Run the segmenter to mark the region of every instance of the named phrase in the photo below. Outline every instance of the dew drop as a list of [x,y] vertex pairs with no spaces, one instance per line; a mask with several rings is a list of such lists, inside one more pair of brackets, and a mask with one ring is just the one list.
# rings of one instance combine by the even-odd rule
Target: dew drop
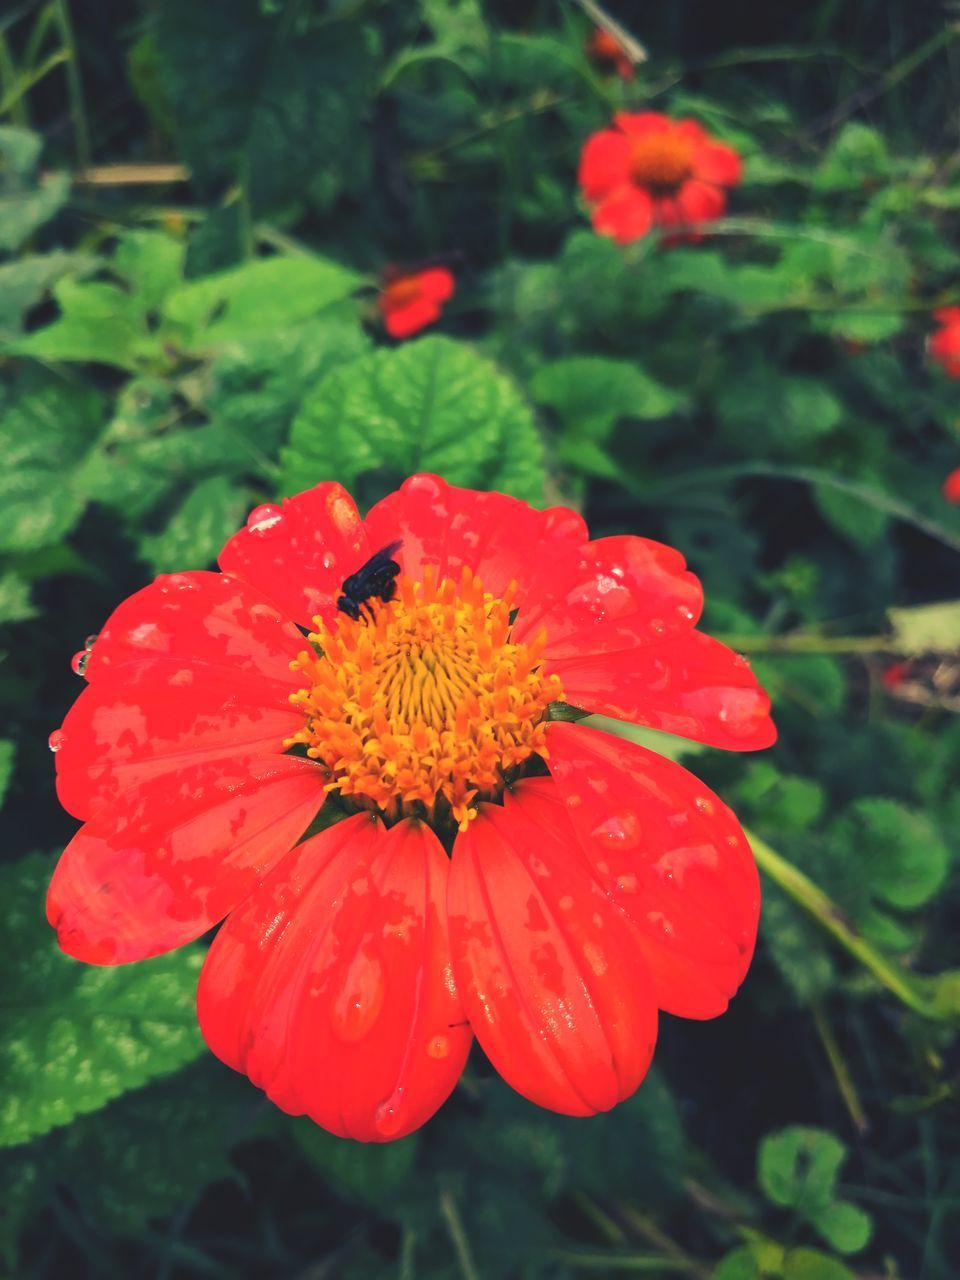
[[656,634],[662,634],[665,630],[665,624],[663,620],[659,618],[652,618],[649,622],[649,629]]
[[48,736],[48,746],[51,752],[57,753],[65,744],[66,740],[65,736],[61,730],[55,730]]
[[427,1052],[428,1056],[434,1059],[442,1059],[449,1055],[450,1047],[450,1043],[448,1037],[441,1035],[435,1035],[429,1042],[427,1046]]
[[281,508],[274,505],[264,504],[253,509],[247,519],[246,526],[249,532],[258,537],[263,537],[280,525],[284,518],[284,514]]
[[751,666],[747,656],[737,653],[734,658],[734,665],[740,668],[748,668]]
[[98,633],[94,633],[85,637],[84,646],[87,650],[91,649],[98,639]]
[[712,815],[715,811],[715,807],[713,803],[708,797],[702,796],[698,796],[695,800],[695,806],[698,811],[708,816]]
[[73,673],[79,676],[83,676],[90,657],[88,648],[76,652],[72,657],[70,663],[71,669]]
[[323,555],[322,560],[322,564],[325,569],[331,569],[337,564],[336,556],[330,551],[326,551]]
[[694,611],[685,605],[679,605],[677,611],[681,617],[688,621],[692,621],[695,616]]
[[640,827],[636,814],[630,811],[623,811],[606,819],[593,830],[592,836],[610,847],[624,850],[634,848],[639,843],[641,834]]

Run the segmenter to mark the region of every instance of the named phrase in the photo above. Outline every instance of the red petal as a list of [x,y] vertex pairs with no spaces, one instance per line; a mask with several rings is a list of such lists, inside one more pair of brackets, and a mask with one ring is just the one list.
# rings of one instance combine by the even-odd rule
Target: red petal
[[654,222],[654,203],[647,190],[631,185],[624,185],[615,191],[594,209],[591,220],[595,230],[614,239],[617,243],[626,244],[641,238],[649,232]]
[[708,143],[709,135],[700,123],[692,119],[686,118],[672,121],[675,136],[692,147],[698,148]]
[[246,581],[278,605],[284,613],[302,626],[309,626],[315,614],[331,620],[336,612],[336,600],[343,580],[361,566],[371,555],[363,526],[351,496],[338,483],[326,482],[284,501],[281,507],[260,507],[251,512],[246,527],[229,539],[219,556],[220,569]]
[[688,570],[681,552],[652,540],[628,535],[594,540],[582,548],[577,563],[567,568],[548,559],[534,576],[536,592],[516,621],[512,634],[519,640],[545,626],[548,638],[545,653],[551,660],[579,657],[662,641],[665,636],[693,628],[703,608],[703,593],[698,578]]
[[691,179],[684,183],[678,194],[676,203],[682,222],[695,223],[712,220],[721,217],[726,207],[726,198],[724,192],[717,187],[702,181]]
[[63,950],[78,959],[97,964],[115,964],[149,957],[199,937],[252,891],[275,862],[290,850],[323,804],[325,775],[313,762],[288,755],[199,765],[153,780],[119,798],[116,804],[87,823],[68,845],[57,866],[48,893],[47,914]]
[[566,700],[582,708],[730,750],[758,750],[772,745],[777,734],[769,715],[770,702],[744,659],[719,642],[697,630],[675,636],[659,645],[550,662],[551,670],[560,676]]
[[541,512],[519,500],[497,492],[483,492],[451,486],[436,475],[422,474],[409,478],[399,489],[376,504],[367,515],[366,526],[371,546],[379,547],[401,538],[403,545],[395,555],[405,572],[418,579],[427,563],[436,567],[440,576],[458,579],[465,564],[481,577],[484,588],[499,597],[513,580],[518,584],[517,603],[521,601],[544,561],[565,556],[573,559],[580,542],[587,538],[586,526],[577,514],[560,507]]
[[446,895],[449,861],[433,833],[419,822],[402,822],[388,831],[370,815],[355,815],[298,846],[227,921],[211,947],[199,982],[198,1007],[201,1029],[213,1052],[235,1069],[245,1072],[280,1107],[293,1114],[305,1113],[330,1132],[364,1141],[383,1141],[401,1137],[423,1124],[447,1098],[461,1073],[472,1040],[451,972],[446,915]]
[[944,499],[951,503],[960,503],[960,467],[949,473],[943,483],[942,492]]
[[538,1104],[566,1114],[585,1115],[609,1109],[636,1089],[650,1064],[656,1036],[656,1015],[636,934],[591,877],[549,779],[521,782],[500,806],[483,804],[479,815],[455,841],[449,891],[450,933],[455,975],[476,1036],[495,1068],[515,1090]]
[[950,306],[933,311],[934,319],[945,326],[955,326],[960,325],[960,306]]
[[716,142],[706,141],[701,145],[693,153],[692,170],[695,178],[707,183],[723,186],[736,186],[742,179],[742,163],[739,155],[732,147]]
[[302,633],[248,585],[221,573],[194,572],[163,576],[127,599],[113,612],[97,638],[84,673],[89,682],[126,663],[169,659],[194,665],[201,663],[254,674],[291,685],[290,662],[303,647]]
[[674,121],[662,114],[653,112],[633,113],[620,112],[615,114],[614,121],[617,127],[625,133],[633,137],[643,137],[653,133],[662,133],[671,132],[674,128]]
[[284,752],[283,741],[303,725],[303,714],[289,706],[289,694],[297,679],[288,671],[286,683],[242,671],[237,672],[173,657],[152,662],[126,663],[113,670],[101,667],[95,682],[80,695],[63,722],[56,759],[58,796],[65,809],[83,819],[115,800],[120,793],[158,776],[195,765]]
[[433,301],[441,303],[449,300],[453,295],[455,288],[455,279],[453,273],[446,268],[439,267],[428,269],[420,273],[417,277],[422,293]]
[[750,965],[756,937],[760,899],[758,874],[746,840],[732,812],[694,776],[680,766],[638,746],[585,727],[556,722],[548,726],[549,765],[593,874],[604,891],[640,930],[645,961],[653,977],[658,1007],[677,1015],[704,1019],[723,1012]]
[[417,297],[398,307],[393,307],[384,312],[384,325],[391,337],[403,339],[411,336],[438,320],[441,314],[441,308],[435,301],[424,297]]
[[585,199],[590,202],[598,201],[628,181],[630,174],[630,147],[626,137],[614,130],[606,130],[593,134],[585,143],[580,158],[578,180]]

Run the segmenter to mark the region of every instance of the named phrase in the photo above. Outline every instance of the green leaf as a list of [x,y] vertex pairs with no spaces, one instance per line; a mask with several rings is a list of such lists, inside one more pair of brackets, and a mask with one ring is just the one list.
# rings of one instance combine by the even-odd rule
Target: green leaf
[[223,476],[214,476],[196,485],[160,533],[144,535],[139,540],[140,555],[148,563],[154,573],[205,568],[212,564],[225,541],[239,526],[250,504],[247,496]]
[[163,309],[166,319],[178,328],[181,343],[189,350],[205,350],[271,334],[277,330],[298,325],[353,293],[364,281],[356,273],[332,261],[311,256],[286,257],[274,255],[181,286],[167,296]]
[[888,177],[891,171],[890,157],[885,139],[876,129],[857,121],[851,121],[844,124],[830,145],[814,175],[813,184],[816,189],[824,191],[859,190],[872,181],[878,181]]
[[769,760],[750,761],[737,789],[738,800],[751,815],[751,820],[759,826],[765,825],[780,832],[805,830],[818,820],[823,810],[825,795],[823,786],[816,780],[784,775]]
[[[849,1253],[860,1251],[869,1240],[872,1229],[870,1217],[855,1206],[836,1198],[836,1176],[847,1155],[847,1147],[829,1132],[811,1127],[792,1126],[764,1137],[758,1151],[758,1179],[765,1195],[776,1204],[792,1209],[840,1252]],[[784,1269],[787,1275],[816,1275],[815,1271],[803,1269],[806,1264],[801,1262],[798,1269]]]
[[717,396],[716,411],[726,431],[750,453],[771,456],[796,453],[834,431],[844,418],[843,404],[821,381],[804,375],[784,375],[774,366],[756,364],[746,369],[731,369]]
[[773,884],[765,881],[761,919],[761,930],[767,953],[797,1002],[804,1006],[826,994],[835,984],[836,974],[832,956],[824,945],[822,932]]
[[9,351],[47,361],[93,362],[131,371],[136,369],[141,356],[148,353],[157,343],[147,333],[144,314],[136,297],[116,285],[100,281],[79,282],[67,277],[56,284],[52,292],[61,310],[61,317],[50,324],[10,344]]
[[0,501],[5,515],[0,530],[0,551],[32,551],[62,539],[76,523],[86,504],[86,494],[77,480],[77,466],[101,426],[103,400],[97,392],[89,387],[69,386],[65,383],[25,379],[19,386],[20,393],[0,416],[0,453],[5,459],[0,475]]
[[469,348],[442,337],[430,337],[390,350],[380,350],[326,376],[306,398],[292,428],[289,447],[283,453],[282,491],[291,494],[325,479],[338,479],[349,487],[368,472],[386,473],[391,483],[419,470],[437,472],[452,484],[498,489],[535,502],[543,495],[541,448],[531,412],[513,384],[490,363]]
[[533,399],[554,409],[567,430],[597,441],[606,439],[615,423],[622,418],[657,419],[669,416],[687,403],[685,394],[667,387],[651,378],[633,361],[584,356],[542,364],[531,383],[530,390]]
[[376,1207],[380,1205],[409,1180],[413,1171],[419,1144],[419,1133],[395,1142],[381,1144],[356,1142],[334,1136],[305,1118],[296,1118],[288,1121],[295,1140],[306,1157],[334,1190]]
[[126,232],[120,240],[112,258],[112,270],[127,282],[140,309],[145,312],[157,311],[168,294],[182,282],[186,247],[183,242],[162,231],[135,230]]
[[14,572],[9,572],[0,577],[0,625],[27,620],[37,615],[37,610],[31,600],[30,585]]
[[345,185],[351,185],[368,167],[372,132],[366,120],[376,70],[368,26],[357,21],[294,22],[289,11],[271,12],[256,0],[169,0],[160,9],[156,32],[156,50],[163,87],[173,112],[179,149],[203,198],[214,199],[232,184],[241,184],[255,215],[283,209],[302,197],[325,209]]
[[59,173],[37,177],[35,172],[42,144],[39,136],[22,129],[0,126],[0,251],[16,251],[36,229],[52,218],[64,203],[70,191],[70,175]]
[[0,342],[12,341],[19,332],[25,313],[40,301],[46,292],[64,276],[75,276],[87,273],[95,267],[96,259],[91,256],[58,250],[45,255],[27,256],[0,266]]
[[[884,510],[861,503],[851,503],[848,494],[835,487],[822,484],[812,484],[811,490],[815,503],[827,521],[856,547],[868,549],[878,543],[887,533],[891,517]],[[881,483],[876,476],[866,475],[862,478],[872,483]]]
[[239,1181],[241,1176],[228,1158],[228,1149],[242,1139],[260,1114],[262,1095],[245,1079],[207,1056],[172,1075],[126,1094],[94,1115],[83,1117],[72,1123],[55,1152],[56,1177],[71,1187],[92,1218],[110,1232],[131,1233],[142,1230],[151,1219],[163,1217],[196,1198],[208,1185],[224,1179]]
[[195,986],[203,954],[201,948],[186,947],[170,955],[119,968],[83,965],[62,954],[44,917],[43,901],[53,862],[39,854],[0,868],[0,892],[6,911],[2,981],[5,1033],[0,1046],[0,1146],[13,1146],[72,1120],[78,1114],[96,1110],[128,1090],[174,1070],[203,1051],[195,1016]]
[[893,630],[890,648],[902,655],[919,655],[930,652],[939,653],[950,653],[960,649],[960,600],[906,608],[895,608],[888,610],[888,617]]
[[836,844],[869,870],[868,881],[871,894],[885,904],[903,910],[915,909],[929,900],[941,886],[946,876],[949,863],[949,852],[928,817],[886,797],[867,797],[856,801],[833,825],[830,831]]

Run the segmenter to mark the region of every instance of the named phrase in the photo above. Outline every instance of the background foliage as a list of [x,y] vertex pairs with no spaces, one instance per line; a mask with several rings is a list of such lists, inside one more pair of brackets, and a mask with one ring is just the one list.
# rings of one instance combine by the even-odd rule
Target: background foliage
[[[0,1105],[0,1266],[16,1277],[544,1277],[638,1273],[737,1280],[933,1280],[956,1275],[960,1210],[958,842],[960,513],[940,499],[941,478],[960,462],[958,389],[923,354],[933,308],[960,300],[957,11],[933,0],[612,7],[651,54],[628,83],[588,61],[589,20],[575,3],[351,0],[22,0],[0,17],[0,575],[4,946]],[[330,476],[371,502],[414,468],[437,469],[452,481],[582,505],[594,532],[638,531],[680,546],[708,586],[708,626],[749,654],[775,698],[781,741],[759,759],[698,750],[695,766],[750,825],[766,883],[760,950],[744,990],[723,1020],[701,1024],[664,1018],[657,1067],[632,1102],[588,1123],[551,1116],[514,1097],[477,1057],[448,1107],[421,1134],[384,1149],[347,1144],[272,1109],[251,1086],[203,1053],[191,1007],[201,945],[125,970],[86,970],[59,956],[41,916],[44,882],[73,825],[54,805],[47,740],[77,690],[68,660],[120,599],[155,572],[205,566],[251,506]],[[580,144],[622,105],[693,114],[745,155],[745,180],[708,242],[663,251],[653,236],[623,251],[591,233],[575,193]],[[373,300],[382,267],[440,257],[455,269],[458,291],[437,335],[396,347],[382,338]]]

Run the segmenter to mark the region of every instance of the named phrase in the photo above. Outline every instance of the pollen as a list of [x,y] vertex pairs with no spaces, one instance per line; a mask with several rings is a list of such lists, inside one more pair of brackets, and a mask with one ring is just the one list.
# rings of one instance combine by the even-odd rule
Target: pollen
[[480,580],[465,566],[458,581],[448,577],[438,581],[432,566],[426,566],[421,582],[402,575],[392,601],[369,600],[371,617],[355,621],[340,613],[330,627],[318,616],[309,639],[315,649],[302,652],[291,666],[303,675],[304,685],[290,700],[305,713],[305,725],[284,745],[304,744],[308,756],[321,762],[331,774],[327,788],[391,819],[418,814],[437,824],[451,821],[462,831],[476,815],[478,801],[498,798],[531,755],[545,756],[546,715],[549,704],[564,697],[559,678],[542,671],[546,631],[521,644],[510,640],[514,584],[499,598],[484,591]]
[[672,191],[679,187],[690,174],[692,158],[692,146],[682,137],[677,137],[674,130],[645,134],[631,139],[631,169],[634,180],[640,184],[664,191]]

